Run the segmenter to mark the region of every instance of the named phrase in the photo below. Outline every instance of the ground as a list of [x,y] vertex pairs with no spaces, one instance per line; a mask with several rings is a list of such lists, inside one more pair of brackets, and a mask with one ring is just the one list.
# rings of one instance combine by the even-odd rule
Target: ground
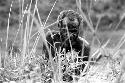
[[[107,46],[105,49],[105,50],[108,55],[102,57],[97,63],[93,64],[91,64],[86,76],[83,77],[79,79],[78,83],[83,83],[81,82],[86,81],[86,83],[114,83],[118,77],[120,73],[121,67],[122,58],[125,53],[124,47],[125,48],[123,44],[122,47],[123,48],[121,48],[119,53],[114,56],[111,54],[113,54],[113,50],[114,48],[117,44],[123,35],[124,34],[124,30],[120,30],[122,31],[118,31],[112,32],[113,33],[107,31],[103,32],[98,32],[98,36],[102,43],[104,43],[109,39],[111,39],[111,41]],[[5,31],[2,32],[1,30],[0,36],[3,40],[4,42],[5,40],[5,35],[6,35]],[[95,44],[95,48],[93,45],[91,52],[92,51],[93,54],[99,47],[98,48],[98,44],[99,43]],[[93,38],[91,36],[91,32],[87,32],[87,37],[86,39],[90,42],[91,40],[89,39]],[[8,38],[12,39],[13,38],[15,33],[14,34],[10,32],[9,36],[11,36]],[[37,50],[41,51],[41,49],[39,49]],[[5,45],[4,43],[3,45]],[[39,48],[39,46],[37,47]],[[123,83],[122,81],[121,83]]]

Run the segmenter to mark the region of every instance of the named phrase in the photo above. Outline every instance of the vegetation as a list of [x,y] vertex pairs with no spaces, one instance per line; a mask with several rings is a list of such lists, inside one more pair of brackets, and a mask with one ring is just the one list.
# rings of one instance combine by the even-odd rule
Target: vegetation
[[[119,25],[118,29],[124,29],[124,15],[125,1],[123,0],[82,0],[82,9],[85,13],[86,14],[90,15],[93,25],[94,26],[96,25],[98,18],[101,18],[101,20],[99,24],[99,29],[102,30],[114,30],[115,27],[120,20],[122,20]],[[0,29],[6,29],[7,25],[7,20],[10,7],[10,5],[12,2],[13,1],[13,5],[11,13],[10,22],[10,26],[15,27],[17,27],[18,26],[19,22],[20,9],[21,5],[20,6],[21,0],[2,0],[0,2],[0,27],[1,25]],[[48,24],[52,23],[56,21],[57,17],[62,10],[68,9],[72,9],[77,11],[76,2],[75,0],[69,0],[67,1],[63,0],[59,0],[54,8],[52,13],[51,14],[47,23]],[[38,7],[40,15],[42,21],[46,21],[45,20],[50,11],[53,4],[54,0],[38,0]],[[24,0],[24,5],[23,7],[24,9],[29,6],[30,0]],[[35,1],[33,1],[32,5],[31,12],[33,12],[33,8],[34,8]],[[17,26],[15,26],[16,24]]]
[[[93,62],[91,61],[86,62],[86,66],[84,70],[80,74],[80,76],[73,75],[74,80],[72,81],[75,83],[82,83],[83,81],[86,83],[95,83],[100,82],[109,83],[124,83],[124,67],[125,61],[123,52],[120,48],[124,45],[124,31],[122,33],[121,30],[124,30],[124,17],[125,1],[123,0],[0,0],[0,40],[0,80],[6,82],[13,81],[23,83],[33,83],[37,82],[48,83],[63,83],[61,76],[62,76],[61,69],[63,63],[69,65],[68,62],[64,62],[60,55],[64,55],[60,52],[58,54],[59,58],[55,62],[52,57],[48,62],[43,58],[46,56],[42,51],[43,44],[46,46],[50,56],[52,55],[48,47],[46,39],[46,31],[51,30],[58,30],[57,25],[57,18],[59,14],[62,10],[71,9],[75,10],[75,11],[79,12],[84,19],[83,26],[81,26],[81,32],[80,36],[84,38],[90,42],[91,46],[91,53],[90,58],[93,58]],[[109,30],[113,32],[116,31],[120,31],[118,35],[109,33]],[[72,63],[71,68],[78,64],[76,63]],[[65,56],[72,56],[72,54],[70,53]],[[112,39],[116,39],[117,36],[117,42]],[[102,79],[106,77],[106,80]],[[104,71],[101,70],[104,69]]]

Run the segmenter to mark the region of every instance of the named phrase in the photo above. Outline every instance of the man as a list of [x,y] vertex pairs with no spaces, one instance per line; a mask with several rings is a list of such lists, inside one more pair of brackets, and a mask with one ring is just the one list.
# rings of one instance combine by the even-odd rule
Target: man
[[[71,54],[73,50],[74,51],[78,53],[78,56],[81,58],[76,58],[75,56],[74,62],[78,61],[79,62],[88,61],[89,57],[90,50],[90,46],[88,42],[82,38],[80,37],[79,36],[79,32],[80,26],[83,21],[82,17],[76,12],[72,10],[65,10],[63,11],[62,11],[58,17],[57,22],[58,20],[58,25],[59,31],[56,31],[48,32],[46,36],[46,41],[47,39],[48,45],[49,47],[53,58],[58,55],[56,52],[63,52],[61,51],[65,50],[65,53],[71,52]],[[45,46],[44,45],[43,49],[45,53],[46,58],[49,59],[49,54]],[[86,64],[81,64],[83,70],[85,66],[85,65]],[[66,75],[70,77],[69,75],[65,74]],[[80,74],[80,70],[78,73]],[[73,56],[72,54],[71,58]],[[67,56],[69,55],[64,55]]]

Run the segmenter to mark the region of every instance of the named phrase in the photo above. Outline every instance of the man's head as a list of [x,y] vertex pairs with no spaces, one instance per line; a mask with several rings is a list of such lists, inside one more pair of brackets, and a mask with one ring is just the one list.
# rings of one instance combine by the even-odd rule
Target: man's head
[[77,38],[79,33],[79,28],[82,21],[82,17],[80,16],[81,15],[76,12],[72,10],[65,10],[63,11],[62,11],[58,17],[58,21],[59,21],[58,25],[60,32],[60,33],[61,36],[64,40],[68,38],[68,32],[71,40]]

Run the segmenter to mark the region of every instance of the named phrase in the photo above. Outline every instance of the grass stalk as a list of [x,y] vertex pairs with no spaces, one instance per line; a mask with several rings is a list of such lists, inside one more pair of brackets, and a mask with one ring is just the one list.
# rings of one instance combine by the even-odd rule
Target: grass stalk
[[56,3],[57,3],[57,0],[55,0],[55,1],[49,13],[49,15],[48,15],[44,24],[44,28],[45,27],[48,20],[50,16],[52,11],[53,11],[54,8]]
[[8,21],[7,27],[7,31],[6,44],[6,48],[7,50],[7,45],[8,43],[7,44],[8,40],[9,32],[9,28],[10,18],[11,14],[10,14],[12,10],[13,2],[14,1],[12,1],[9,12]]
[[82,10],[80,6],[80,2],[81,4],[80,0],[76,0],[76,4],[82,16],[86,22],[93,34],[95,32],[93,27],[90,23],[85,14]]
[[7,54],[6,50],[7,52],[8,44],[9,32],[9,28],[10,28],[9,24],[10,22],[10,18],[11,14],[10,14],[12,10],[13,2],[12,0],[9,12],[8,20],[7,27],[7,31],[6,44],[6,48],[4,60],[4,68],[6,65],[6,61],[5,63],[6,60]]

